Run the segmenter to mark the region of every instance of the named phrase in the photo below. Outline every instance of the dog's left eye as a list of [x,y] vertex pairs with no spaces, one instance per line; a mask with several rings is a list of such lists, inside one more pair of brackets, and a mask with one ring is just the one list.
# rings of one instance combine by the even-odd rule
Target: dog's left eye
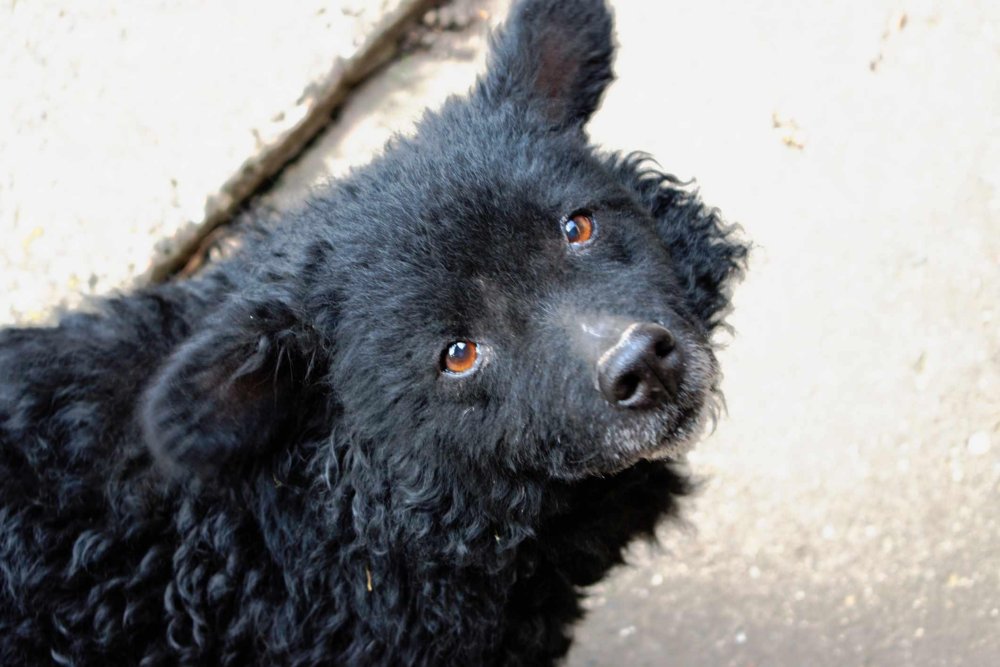
[[479,356],[477,344],[471,341],[465,340],[461,341],[457,341],[449,345],[444,352],[442,360],[443,369],[448,372],[454,374],[464,374],[469,372],[475,368]]
[[573,245],[585,243],[591,239],[595,230],[595,223],[593,218],[590,214],[584,213],[578,213],[565,220],[563,224],[563,232],[568,242]]

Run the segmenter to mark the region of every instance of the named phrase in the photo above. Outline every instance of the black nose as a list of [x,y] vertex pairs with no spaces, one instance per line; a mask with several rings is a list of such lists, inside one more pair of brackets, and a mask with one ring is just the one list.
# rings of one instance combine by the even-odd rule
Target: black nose
[[642,409],[662,406],[677,395],[683,376],[683,356],[671,332],[657,323],[633,324],[623,332],[618,342],[603,355],[598,363],[598,385],[606,400],[615,406]]

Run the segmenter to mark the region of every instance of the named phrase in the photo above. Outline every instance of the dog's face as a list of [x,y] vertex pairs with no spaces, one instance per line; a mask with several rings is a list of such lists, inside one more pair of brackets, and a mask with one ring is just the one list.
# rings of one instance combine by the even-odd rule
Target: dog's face
[[[714,215],[689,194],[633,163],[599,155],[589,146],[583,128],[611,78],[611,19],[602,0],[521,0],[495,44],[487,73],[468,98],[453,100],[423,120],[415,137],[395,141],[378,160],[338,184],[315,202],[296,233],[307,263],[293,275],[295,299],[303,304],[288,320],[306,319],[325,342],[300,372],[320,356],[328,389],[337,398],[337,431],[429,468],[527,473],[568,480],[615,472],[643,458],[681,455],[711,411],[718,369],[708,339],[725,298],[725,282],[736,271],[744,249],[729,240]],[[253,382],[231,383],[253,407],[253,417],[228,419],[242,426],[221,447],[232,450],[242,438],[272,434],[269,396],[256,396]],[[229,361],[228,374],[243,377],[269,368],[265,349],[288,351],[309,336],[289,334],[295,345],[274,343],[275,335],[254,330],[242,354],[257,350],[252,368]],[[265,328],[275,309],[269,305],[250,319],[246,306],[229,320]],[[167,442],[157,445],[153,425],[154,450],[180,459],[188,449]],[[214,354],[226,347],[215,341],[204,346]],[[294,412],[295,402],[276,401]],[[203,438],[209,424],[194,430]]]
[[423,122],[416,138],[398,141],[384,157],[344,187],[354,193],[380,192],[377,201],[357,196],[348,215],[368,222],[334,231],[341,296],[334,386],[351,388],[343,398],[347,418],[356,417],[359,428],[379,424],[370,437],[388,441],[406,432],[405,446],[431,451],[453,460],[472,457],[490,469],[503,465],[565,478],[612,472],[646,457],[679,455],[698,433],[711,409],[717,371],[707,337],[710,323],[699,320],[682,281],[691,273],[673,253],[646,200],[608,159],[595,154],[581,129],[610,78],[610,28],[603,2],[522,3],[499,40],[487,75],[469,100],[455,100]]
[[[644,457],[679,454],[700,428],[717,375],[704,324],[693,315],[674,260],[649,211],[610,167],[586,147],[582,133],[541,131],[502,113],[487,119],[463,109],[432,122],[447,124],[450,143],[426,137],[439,129],[425,124],[424,133],[386,158],[401,172],[434,174],[433,182],[418,188],[389,188],[400,205],[382,213],[374,224],[338,235],[342,284],[334,386],[352,388],[344,393],[345,415],[387,430],[371,436],[387,440],[402,431],[411,440],[403,446],[436,449],[449,458],[472,456],[562,477],[611,472]],[[462,119],[472,127],[455,128]]]

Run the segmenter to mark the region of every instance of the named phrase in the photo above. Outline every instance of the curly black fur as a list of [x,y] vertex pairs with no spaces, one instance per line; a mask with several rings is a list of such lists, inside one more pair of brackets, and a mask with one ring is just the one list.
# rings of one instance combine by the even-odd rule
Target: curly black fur
[[[227,665],[538,665],[565,654],[581,591],[622,560],[623,547],[675,512],[690,483],[676,465],[659,457],[697,434],[698,416],[710,410],[717,376],[709,338],[728,306],[728,285],[741,271],[746,249],[696,195],[640,157],[604,156],[588,146],[583,128],[611,77],[611,20],[602,0],[521,0],[495,43],[489,71],[467,99],[454,99],[422,121],[417,136],[392,142],[381,157],[318,195],[301,213],[256,230],[238,255],[188,282],[157,286],[103,302],[94,312],[69,314],[55,327],[0,331],[0,665],[218,664]],[[692,362],[675,404],[641,414],[610,406],[593,387],[594,360],[579,341],[582,325],[623,321],[668,324]],[[485,362],[469,377],[442,374],[438,360],[449,341],[479,340]],[[587,248],[568,247],[560,222],[581,209],[592,215],[599,228]]]

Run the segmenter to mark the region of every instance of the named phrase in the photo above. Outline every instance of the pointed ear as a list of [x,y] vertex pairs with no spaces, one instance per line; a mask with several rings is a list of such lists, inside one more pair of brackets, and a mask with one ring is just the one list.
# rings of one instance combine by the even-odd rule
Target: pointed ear
[[478,92],[490,105],[499,105],[509,101],[534,107],[543,112],[557,128],[583,125],[598,106],[603,92],[613,78],[612,67],[613,46],[612,35],[612,19],[604,0],[519,0],[514,6],[506,23],[494,37],[486,75],[478,83]]
[[278,300],[246,300],[241,297],[232,302],[172,354],[145,394],[142,405],[141,424],[146,442],[159,463],[174,474],[196,473],[204,476],[218,471],[224,466],[247,460],[266,451],[291,421],[298,397],[312,373],[318,347],[311,329],[304,326],[290,307]]

